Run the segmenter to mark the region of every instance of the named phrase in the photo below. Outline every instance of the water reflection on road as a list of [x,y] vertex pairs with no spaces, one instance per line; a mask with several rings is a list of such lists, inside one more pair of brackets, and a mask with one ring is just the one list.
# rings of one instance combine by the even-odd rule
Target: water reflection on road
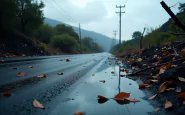
[[[154,109],[147,101],[142,99],[141,97],[144,97],[144,93],[140,90],[138,88],[138,84],[134,81],[130,79],[123,77],[121,79],[120,83],[120,87],[118,87],[118,73],[119,67],[113,64],[110,66],[107,59],[107,63],[103,63],[96,71],[96,72],[91,74],[87,76],[86,75],[87,79],[85,79],[84,83],[82,83],[74,90],[67,96],[75,100],[64,102],[59,105],[57,105],[55,109],[50,113],[52,114],[59,115],[63,114],[68,115],[73,115],[75,111],[79,110],[82,111],[86,112],[87,115],[145,115],[149,113],[147,112],[152,112]],[[120,89],[120,92],[124,92],[131,93],[130,96],[131,98],[135,98],[139,100],[140,100],[140,102],[134,103],[130,103],[125,105],[121,105],[117,103],[117,102],[113,100],[109,100],[103,104],[99,104],[97,98],[98,94],[109,98],[115,97],[114,96],[119,93]],[[107,81],[105,83],[99,82],[99,80],[103,80]],[[115,75],[111,74],[111,71],[115,71]],[[93,77],[92,74],[96,74]]]

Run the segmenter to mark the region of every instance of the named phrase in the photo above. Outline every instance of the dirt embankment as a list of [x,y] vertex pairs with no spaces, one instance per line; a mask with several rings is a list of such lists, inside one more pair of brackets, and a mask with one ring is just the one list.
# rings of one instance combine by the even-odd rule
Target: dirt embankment
[[[177,41],[172,43],[153,47],[145,49],[141,51],[137,51],[137,50],[127,53],[118,56],[122,59],[123,63],[127,64],[133,71],[132,73],[128,74],[128,77],[135,80],[139,79],[143,82],[137,87],[140,87],[140,90],[142,90],[147,94],[146,99],[150,101],[152,105],[156,108],[161,108],[156,110],[153,114],[184,115],[185,105],[185,73],[184,75],[185,67],[185,42],[183,41]],[[147,99],[150,97],[154,95],[157,94],[156,98],[155,96],[150,99]],[[167,103],[170,102],[172,103]]]

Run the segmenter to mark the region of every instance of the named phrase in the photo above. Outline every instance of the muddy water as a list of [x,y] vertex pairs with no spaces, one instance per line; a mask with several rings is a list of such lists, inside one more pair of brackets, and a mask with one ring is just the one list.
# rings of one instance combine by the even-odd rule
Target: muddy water
[[[83,111],[88,115],[146,115],[151,112],[155,110],[154,109],[147,101],[141,98],[145,96],[142,91],[138,89],[138,84],[134,81],[130,79],[123,77],[121,77],[120,84],[120,86],[118,86],[119,79],[118,74],[119,67],[113,64],[109,66],[108,60],[105,61],[108,63],[101,63],[99,67],[96,68],[94,72],[85,76],[85,80],[81,83],[71,92],[69,94],[67,97],[71,99],[70,101],[61,102],[60,104],[56,106],[54,110],[53,110],[48,114],[57,115],[73,115],[75,111]],[[121,105],[119,104],[115,101],[111,99],[106,102],[102,104],[99,104],[97,98],[98,94],[109,98],[113,98],[115,95],[119,93],[120,92],[125,92],[130,93],[130,97],[133,98],[140,100],[140,102]],[[99,80],[105,80],[105,83],[99,82]],[[111,74],[111,71],[115,71],[115,74]],[[92,74],[96,74],[93,77]]]

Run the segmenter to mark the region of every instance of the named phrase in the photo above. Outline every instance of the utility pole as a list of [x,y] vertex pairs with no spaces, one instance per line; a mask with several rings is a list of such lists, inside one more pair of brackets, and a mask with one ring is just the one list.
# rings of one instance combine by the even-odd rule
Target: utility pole
[[113,31],[114,35],[114,46],[116,43],[116,37],[117,31],[115,30]]
[[79,24],[79,33],[80,45],[80,53],[82,53],[81,46],[81,33],[80,22]]
[[121,9],[126,7],[124,6],[126,5],[122,6],[121,5],[119,6],[116,5],[117,6],[115,7],[120,9],[120,11],[115,13],[119,13],[120,20],[119,25],[120,25],[119,30],[119,46],[121,43],[121,14],[126,12],[122,12]]

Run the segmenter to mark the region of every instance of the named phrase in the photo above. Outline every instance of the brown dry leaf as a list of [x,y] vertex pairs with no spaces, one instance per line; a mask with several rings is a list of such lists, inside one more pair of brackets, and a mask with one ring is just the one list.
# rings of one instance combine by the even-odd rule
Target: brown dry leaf
[[36,77],[42,78],[46,78],[46,74],[42,74]]
[[159,92],[161,93],[165,91],[167,85],[172,83],[172,81],[167,81],[165,82],[160,85]]
[[95,76],[95,74],[92,74],[92,76]]
[[77,111],[73,114],[76,115],[84,115],[85,113],[86,112]]
[[181,77],[178,77],[178,78],[181,82],[185,82],[185,78]]
[[66,59],[66,62],[70,62],[70,60],[68,59]]
[[174,88],[170,88],[166,89],[166,91],[174,91],[176,89]]
[[18,71],[17,76],[21,76],[19,77],[24,76],[27,74],[24,72],[19,72]]
[[142,58],[138,58],[137,61],[140,62],[142,61]]
[[165,109],[168,109],[173,107],[172,103],[170,101],[166,100],[165,105]]
[[129,73],[129,70],[127,69],[124,71],[127,73]]
[[127,100],[131,102],[138,102],[140,101],[134,98],[124,98]]
[[6,91],[2,93],[2,95],[7,97],[11,96],[11,93]]
[[149,84],[139,84],[139,89],[146,88],[146,86],[149,86]]
[[34,98],[33,105],[33,106],[38,108],[45,109],[45,108],[40,102],[35,99]]
[[28,66],[28,68],[33,68],[33,66]]
[[59,72],[56,74],[60,75],[63,75],[63,72]]
[[161,68],[159,74],[163,74],[165,71],[165,69],[163,68]]
[[168,55],[168,51],[167,51],[163,53],[163,57],[164,56]]
[[99,82],[105,83],[105,80],[99,80]]
[[155,99],[158,94],[156,94],[148,98],[150,100],[154,99],[154,97]]
[[120,92],[120,93],[116,95],[113,99],[116,100],[123,100],[130,97],[130,93],[122,92]]
[[181,87],[177,87],[175,91],[176,92],[181,92]]
[[113,74],[114,74],[114,71],[110,72]]
[[178,93],[177,98],[185,100],[185,92],[183,92],[179,94]]
[[161,108],[156,108],[155,111],[159,111],[160,109]]

